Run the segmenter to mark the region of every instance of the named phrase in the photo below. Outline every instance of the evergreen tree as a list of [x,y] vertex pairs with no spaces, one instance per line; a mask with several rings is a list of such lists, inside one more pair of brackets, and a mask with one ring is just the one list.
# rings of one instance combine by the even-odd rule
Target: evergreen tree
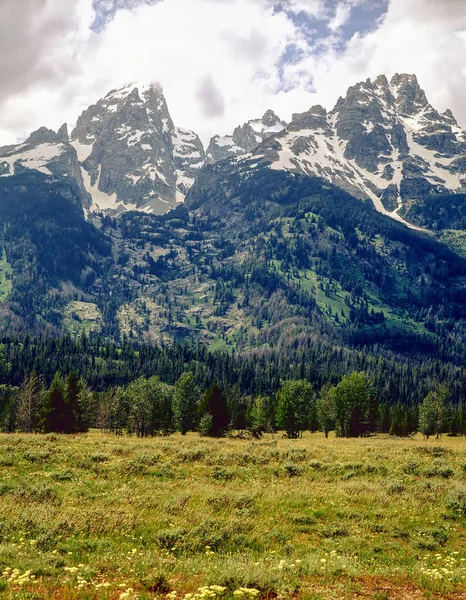
[[64,410],[62,428],[63,432],[70,433],[81,432],[86,431],[85,417],[86,409],[85,403],[87,399],[85,392],[85,383],[72,371],[65,377],[64,390]]
[[17,401],[18,389],[8,385],[0,385],[0,430],[5,433],[11,433],[15,431],[16,427]]
[[40,427],[42,431],[46,433],[51,432],[58,432],[63,433],[68,432],[69,414],[65,399],[65,385],[62,376],[57,372],[54,377],[49,389],[44,396],[44,400],[41,408],[40,421]]
[[184,436],[188,431],[195,430],[196,426],[196,419],[200,393],[195,383],[193,375],[189,372],[184,372],[175,385],[173,400],[173,414],[176,427]]
[[230,422],[230,417],[226,400],[217,385],[213,383],[204,394],[198,409],[198,415],[200,419],[206,415],[211,415],[212,419],[211,427],[208,435],[216,437],[223,435],[227,429]]

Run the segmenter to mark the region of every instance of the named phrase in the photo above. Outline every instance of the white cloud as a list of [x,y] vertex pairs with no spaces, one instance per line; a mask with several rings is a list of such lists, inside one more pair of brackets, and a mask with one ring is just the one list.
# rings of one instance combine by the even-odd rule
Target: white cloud
[[335,32],[348,22],[350,18],[352,9],[353,8],[351,4],[344,2],[339,2],[336,8],[335,14],[328,26],[331,31]]
[[[351,19],[351,8],[368,0],[280,0],[161,0],[147,4],[132,0],[117,12],[100,33],[89,29],[95,15],[90,0],[0,0],[0,144],[10,142],[42,125],[57,128],[64,121],[73,122],[81,111],[111,89],[125,82],[141,79],[161,81],[175,123],[197,130],[206,142],[213,133],[229,133],[236,125],[261,114],[270,107],[286,119],[318,102],[330,108],[349,85],[380,73],[415,72],[432,103],[441,109],[450,108],[466,126],[466,109],[462,101],[465,79],[466,40],[457,33],[466,29],[466,15],[463,0],[391,0],[387,13],[368,33],[358,34],[345,43],[341,36],[342,27]],[[297,15],[322,19],[327,23],[329,36],[311,47],[307,33],[309,26],[300,28],[289,12],[277,10],[277,5]],[[302,51],[302,57],[293,64],[282,65],[283,54],[291,42]]]

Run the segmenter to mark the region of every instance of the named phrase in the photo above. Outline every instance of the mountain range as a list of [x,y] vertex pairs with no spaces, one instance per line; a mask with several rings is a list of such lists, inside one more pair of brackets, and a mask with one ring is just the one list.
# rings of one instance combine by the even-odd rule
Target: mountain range
[[232,135],[213,136],[206,151],[196,133],[174,126],[161,87],[157,84],[130,84],[113,91],[83,112],[70,134],[65,124],[57,133],[42,128],[35,132],[22,144],[0,148],[0,175],[11,176],[29,168],[60,178],[68,177],[77,188],[84,210],[112,213],[130,210],[162,214],[182,203],[204,165],[226,160],[235,168],[249,172],[262,167],[320,177],[362,199],[370,199],[378,211],[400,221],[408,221],[412,206],[426,195],[464,192],[466,176],[466,135],[448,109],[442,115],[430,105],[415,76],[397,74],[389,82],[384,75],[352,86],[329,113],[322,106],[312,106],[308,112],[294,115],[288,125],[269,110],[263,116],[237,127]]
[[197,134],[174,125],[160,85],[132,83],[112,91],[82,113],[71,132],[65,124],[57,133],[42,127],[21,144],[0,148],[0,328],[4,335],[31,333],[90,333],[117,340],[123,337],[154,342],[200,340],[215,348],[248,351],[281,348],[313,338],[343,345],[376,344],[391,350],[410,349],[421,352],[442,352],[453,361],[462,356],[466,330],[466,209],[466,136],[450,111],[441,114],[431,106],[414,75],[396,75],[390,81],[383,75],[351,87],[330,112],[317,105],[285,122],[271,111],[236,128],[231,135],[213,136],[206,150]]

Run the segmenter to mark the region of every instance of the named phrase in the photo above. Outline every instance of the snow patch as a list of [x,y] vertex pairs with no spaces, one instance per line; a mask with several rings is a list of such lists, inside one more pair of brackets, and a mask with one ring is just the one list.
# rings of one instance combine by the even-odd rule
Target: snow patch
[[89,144],[82,144],[78,139],[70,140],[70,143],[77,152],[79,162],[84,162],[91,154],[93,150],[93,143]]

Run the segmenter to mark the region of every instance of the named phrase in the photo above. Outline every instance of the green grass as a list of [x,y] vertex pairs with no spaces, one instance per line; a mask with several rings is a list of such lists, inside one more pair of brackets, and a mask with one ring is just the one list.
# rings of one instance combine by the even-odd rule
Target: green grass
[[445,244],[451,248],[454,252],[458,253],[461,257],[466,257],[466,231],[462,230],[451,230],[445,229],[436,234],[439,241]]
[[11,271],[11,267],[7,260],[5,251],[4,250],[0,258],[0,302],[5,301],[10,293],[12,288]]
[[65,327],[73,336],[77,337],[84,333],[88,335],[92,332],[98,332],[102,329],[103,319],[102,315],[96,304],[78,301],[72,301],[64,308],[64,323]]
[[[260,597],[332,599],[367,598],[466,598],[466,550],[464,546],[466,507],[466,440],[446,437],[440,440],[374,438],[347,440],[307,433],[302,440],[293,441],[270,435],[259,441],[234,439],[214,440],[201,438],[196,434],[143,440],[92,433],[80,436],[4,435],[0,437],[0,593],[6,598],[161,598],[176,590],[179,599],[203,586],[219,585],[227,589],[204,591],[203,597],[240,598],[239,588],[257,589]],[[243,592],[243,598],[253,597],[256,592]]]

